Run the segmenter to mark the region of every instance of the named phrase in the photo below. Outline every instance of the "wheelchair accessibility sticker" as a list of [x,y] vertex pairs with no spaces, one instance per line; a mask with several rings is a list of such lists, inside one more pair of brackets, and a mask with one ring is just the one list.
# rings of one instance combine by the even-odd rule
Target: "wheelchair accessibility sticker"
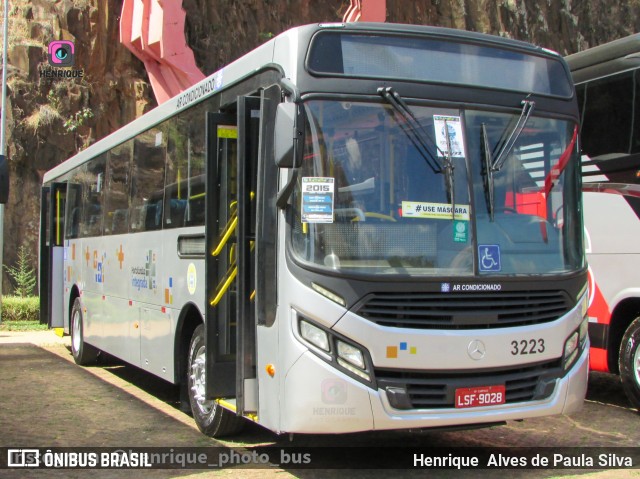
[[478,245],[479,261],[479,270],[482,272],[497,272],[501,271],[500,249],[499,245]]

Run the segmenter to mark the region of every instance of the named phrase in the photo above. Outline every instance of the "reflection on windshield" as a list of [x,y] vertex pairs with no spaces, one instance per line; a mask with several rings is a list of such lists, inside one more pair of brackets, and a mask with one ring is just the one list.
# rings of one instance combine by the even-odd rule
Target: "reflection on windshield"
[[[364,103],[317,100],[304,104],[307,119],[304,158],[294,196],[292,220],[292,245],[295,256],[302,263],[351,273],[428,275],[535,274],[576,270],[581,267],[581,219],[573,212],[580,197],[575,153],[561,168],[557,167],[561,154],[570,147],[572,126],[565,122],[531,116],[508,154],[501,161],[501,168],[493,173],[493,200],[496,221],[491,221],[486,199],[486,179],[483,175],[483,151],[495,151],[505,130],[520,116],[520,111],[513,114],[410,106],[411,120],[388,103]],[[545,178],[555,171],[552,188],[545,190]],[[429,138],[417,146],[415,136]],[[432,168],[449,162],[451,168]],[[428,148],[429,162],[420,147]]]

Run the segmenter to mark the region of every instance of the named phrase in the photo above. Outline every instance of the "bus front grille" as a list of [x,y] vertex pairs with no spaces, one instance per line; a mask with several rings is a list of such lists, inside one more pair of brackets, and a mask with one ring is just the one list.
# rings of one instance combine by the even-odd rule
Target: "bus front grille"
[[378,368],[374,370],[378,388],[386,391],[390,404],[396,409],[425,409],[454,408],[456,389],[474,387],[504,385],[506,393],[506,404],[545,399],[552,394],[557,380],[563,373],[561,359],[531,365],[490,370],[477,370],[461,372],[451,371],[440,372],[387,369]]
[[567,313],[573,306],[567,294],[562,291],[533,291],[523,292],[459,293],[375,293],[370,295],[358,306],[354,309],[355,313],[379,325],[389,327],[423,329],[479,329],[512,327],[537,324],[555,321]]

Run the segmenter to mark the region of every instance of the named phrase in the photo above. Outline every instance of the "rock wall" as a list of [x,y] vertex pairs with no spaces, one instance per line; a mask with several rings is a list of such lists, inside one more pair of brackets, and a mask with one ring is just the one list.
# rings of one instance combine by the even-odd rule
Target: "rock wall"
[[[8,54],[8,90],[7,153],[10,163],[11,184],[9,201],[5,209],[4,236],[4,264],[15,265],[19,245],[24,244],[30,248],[34,268],[37,260],[39,225],[40,187],[44,173],[78,151],[138,117],[154,105],[144,66],[127,50],[119,45],[119,27],[118,22],[121,2],[116,0],[83,1],[11,0],[10,5],[10,32]],[[48,69],[47,46],[52,40],[69,40],[74,42],[76,49],[75,68],[83,71],[83,78],[65,79],[42,78],[40,72]],[[5,272],[3,284],[4,294],[11,291],[9,279]]]
[[[131,121],[155,105],[143,65],[119,43],[119,17],[122,0],[12,0],[10,14],[8,116],[8,154],[11,172],[11,194],[5,212],[4,237],[4,263],[15,265],[18,246],[25,243],[31,250],[35,267],[38,237],[40,185],[43,173],[80,150]],[[387,22],[425,24],[479,31],[528,41],[567,54],[640,31],[640,0],[590,0],[387,0]],[[187,12],[186,37],[195,54],[197,63],[205,74],[211,73],[265,41],[292,26],[306,23],[339,21],[349,4],[348,0],[184,0],[183,5]],[[77,49],[76,68],[83,69],[83,79],[52,80],[40,78],[40,70],[47,67],[47,46],[51,40],[74,40]],[[8,279],[5,274],[3,292],[9,292]]]

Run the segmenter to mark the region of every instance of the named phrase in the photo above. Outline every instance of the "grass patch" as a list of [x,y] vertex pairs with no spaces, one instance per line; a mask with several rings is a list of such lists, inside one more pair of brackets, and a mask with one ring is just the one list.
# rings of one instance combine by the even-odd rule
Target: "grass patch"
[[49,330],[48,325],[44,324],[40,324],[39,321],[6,321],[2,320],[4,321],[0,324],[0,331],[34,331]]
[[24,121],[27,127],[33,131],[35,131],[42,127],[49,126],[62,118],[59,112],[49,105],[45,104],[46,105],[40,105],[38,110],[36,111],[27,118]]

